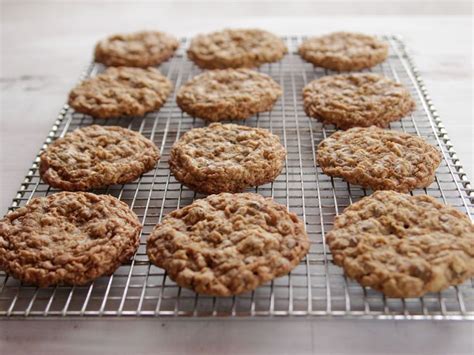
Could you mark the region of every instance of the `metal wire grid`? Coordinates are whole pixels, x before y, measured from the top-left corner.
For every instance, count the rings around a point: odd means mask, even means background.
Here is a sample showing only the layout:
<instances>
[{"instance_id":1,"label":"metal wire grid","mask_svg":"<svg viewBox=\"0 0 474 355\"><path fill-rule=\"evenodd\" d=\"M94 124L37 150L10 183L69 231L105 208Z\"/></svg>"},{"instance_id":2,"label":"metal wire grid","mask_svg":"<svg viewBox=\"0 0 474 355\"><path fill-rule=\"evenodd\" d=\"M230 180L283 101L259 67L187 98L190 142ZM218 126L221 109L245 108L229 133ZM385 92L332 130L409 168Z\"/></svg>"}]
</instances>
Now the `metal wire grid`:
<instances>
[{"instance_id":1,"label":"metal wire grid","mask_svg":"<svg viewBox=\"0 0 474 355\"><path fill-rule=\"evenodd\" d=\"M272 197L299 215L303 220L311 240L310 254L290 274L237 297L217 298L198 295L189 290L179 287L167 277L165 271L149 264L145 251L145 241L154 226L164 215L202 196L182 186L170 174L167 162L171 146L182 134L192 128L203 126L205 122L182 113L175 103L176 89L200 71L184 56L188 41L183 39L180 51L159 69L175 83L175 92L160 111L142 117L99 120L75 112L66 105L60 113L42 149L53 140L76 128L94 124L123 126L140 132L154 141L160 149L162 157L156 168L132 183L95 191L113 195L126 202L135 212L143 224L140 247L131 262L118 268L113 275L101 278L87 286L77 287L58 286L41 289L23 284L4 273L0 273L0 315L8 317L87 316L189 316L193 317L284 316L337 316L363 318L428 319L474 319L474 286L472 280L437 294L411 299L390 299L345 277L341 269L331 263L332 257L325 243L325 233L331 228L334 217L350 204L371 193L367 190L347 184L342 179L326 177L315 163L315 148L320 141L334 132L335 128L307 117L303 111L301 89L311 80L332 73L302 61L296 52L302 37L286 37L290 52L281 62L263 65L259 70L272 76L284 89L284 94L271 112L260 114L241 123L251 126L264 127L279 135L288 152L285 169L275 182L254 189L257 193ZM442 151L443 160L432 186L412 193L431 195L462 210L472 218L474 205L473 193L437 113L411 60L407 55L403 43L397 37L387 36L391 51L388 60L370 71L381 73L405 84L417 101L417 111L400 121L391 124L391 129L423 136ZM12 210L27 203L31 198L56 192L38 178L38 156L11 205ZM102 71L104 67L93 63L84 75L86 77Z\"/></svg>"}]
</instances>

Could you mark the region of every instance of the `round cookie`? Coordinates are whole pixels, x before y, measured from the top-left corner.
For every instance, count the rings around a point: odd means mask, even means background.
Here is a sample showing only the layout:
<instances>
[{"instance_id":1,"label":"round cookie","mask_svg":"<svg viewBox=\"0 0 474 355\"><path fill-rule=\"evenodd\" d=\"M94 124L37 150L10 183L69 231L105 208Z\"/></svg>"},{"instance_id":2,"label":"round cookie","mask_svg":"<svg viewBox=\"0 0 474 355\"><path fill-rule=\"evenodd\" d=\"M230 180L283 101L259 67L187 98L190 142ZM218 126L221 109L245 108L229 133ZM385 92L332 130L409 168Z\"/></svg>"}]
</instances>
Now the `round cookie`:
<instances>
[{"instance_id":1,"label":"round cookie","mask_svg":"<svg viewBox=\"0 0 474 355\"><path fill-rule=\"evenodd\" d=\"M323 77L311 82L303 88L304 109L308 116L316 118L327 124L333 124L342 129L347 129L353 127L368 127L373 125L386 128L390 122L398 120L407 115L415 109L415 103L409 92L404 86L378 74L364 73L357 74L343 74Z\"/></svg>"},{"instance_id":2,"label":"round cookie","mask_svg":"<svg viewBox=\"0 0 474 355\"><path fill-rule=\"evenodd\" d=\"M192 39L190 46L187 52L188 56L193 62L203 69L218 69L248 67L256 67L266 63L279 61L288 51L286 46L280 38L269 32L257 29L225 29L225 30L197 36Z\"/></svg>"},{"instance_id":3,"label":"round cookie","mask_svg":"<svg viewBox=\"0 0 474 355\"><path fill-rule=\"evenodd\" d=\"M353 128L346 131L338 131L320 143L317 150L317 162L325 174L343 178L350 183L377 190L393 190L401 192L408 192L416 188L423 188L429 186L434 180L435 172L441 161L441 155L439 151L420 137L400 132L386 130L375 127L368 128Z\"/></svg>"},{"instance_id":4,"label":"round cookie","mask_svg":"<svg viewBox=\"0 0 474 355\"><path fill-rule=\"evenodd\" d=\"M412 196L391 191L378 191L345 209L343 213L336 218L333 230L328 233L326 240L333 256L334 263L344 268L346 274L361 284L383 292L388 297L420 297L429 292L438 292L452 285L460 284L474 275L474 226L467 216L454 208L438 202L432 197L425 195Z\"/></svg>"},{"instance_id":5,"label":"round cookie","mask_svg":"<svg viewBox=\"0 0 474 355\"><path fill-rule=\"evenodd\" d=\"M96 195L89 193L62 192L44 197L36 198L26 205L5 216L0 222L0 268L23 282L43 287L60 284L75 285L83 285L101 276L113 273L117 267L130 259L138 248L141 226L136 216L126 204L109 195Z\"/></svg>"},{"instance_id":6,"label":"round cookie","mask_svg":"<svg viewBox=\"0 0 474 355\"><path fill-rule=\"evenodd\" d=\"M261 185L273 181L280 173L284 164L286 152L278 137L265 129L229 124L213 123L207 127L193 129L185 133L173 146L170 153L169 163L170 169L176 179L193 190L208 194L223 192L239 192L249 187Z\"/></svg>"},{"instance_id":7,"label":"round cookie","mask_svg":"<svg viewBox=\"0 0 474 355\"><path fill-rule=\"evenodd\" d=\"M95 61L110 66L146 67L158 65L171 57L179 46L178 40L174 37L162 32L156 31L142 31L129 34L119 34L111 36L97 43L95 50Z\"/></svg>"},{"instance_id":8,"label":"round cookie","mask_svg":"<svg viewBox=\"0 0 474 355\"><path fill-rule=\"evenodd\" d=\"M87 127L81 128L67 134L63 138L59 138L49 145L40 157L40 175L45 182L54 187L70 191L87 190L115 184L124 184L135 180L142 174L152 169L158 161L160 156L157 148L154 143L139 133L121 127L92 125Z\"/></svg>"},{"instance_id":9,"label":"round cookie","mask_svg":"<svg viewBox=\"0 0 474 355\"><path fill-rule=\"evenodd\" d=\"M338 32L322 36L309 38L302 43L298 51L302 58L316 66L337 71L356 71L367 68L370 68L384 61L388 55L388 46L386 42L381 41L374 37L357 33Z\"/></svg>"},{"instance_id":10,"label":"round cookie","mask_svg":"<svg viewBox=\"0 0 474 355\"><path fill-rule=\"evenodd\" d=\"M177 95L177 103L182 110L195 117L199 117L209 121L219 121L227 119L245 119L257 113L271 110L276 101L282 95L282 88L270 76L247 69L226 69L220 70L207 71L193 78L181 87Z\"/></svg>"},{"instance_id":11,"label":"round cookie","mask_svg":"<svg viewBox=\"0 0 474 355\"><path fill-rule=\"evenodd\" d=\"M155 227L147 241L147 255L152 263L166 270L168 275L180 286L190 288L199 293L217 296L230 296L253 290L260 285L277 277L288 274L308 252L310 244L303 224L294 213L288 212L286 207L260 195L249 193L234 194L222 193L198 200L188 206L170 213Z\"/></svg>"},{"instance_id":12,"label":"round cookie","mask_svg":"<svg viewBox=\"0 0 474 355\"><path fill-rule=\"evenodd\" d=\"M111 118L123 116L142 116L148 112L155 111L163 106L172 89L172 83L157 70L154 68L146 68L148 69L120 67L116 68L112 67L105 70L105 72L97 75L82 82L70 92L68 104L78 112L90 115L97 118Z\"/></svg>"}]
</instances>

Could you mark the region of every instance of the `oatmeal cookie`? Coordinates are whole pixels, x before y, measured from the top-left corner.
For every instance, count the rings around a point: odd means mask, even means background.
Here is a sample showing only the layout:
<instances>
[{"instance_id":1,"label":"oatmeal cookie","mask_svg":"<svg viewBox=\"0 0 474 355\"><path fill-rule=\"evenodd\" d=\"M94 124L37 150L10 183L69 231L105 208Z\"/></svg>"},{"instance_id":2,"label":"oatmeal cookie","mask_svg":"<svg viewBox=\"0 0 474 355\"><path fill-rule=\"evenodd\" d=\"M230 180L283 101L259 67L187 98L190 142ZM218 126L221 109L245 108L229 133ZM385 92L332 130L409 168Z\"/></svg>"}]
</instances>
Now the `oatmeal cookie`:
<instances>
[{"instance_id":1,"label":"oatmeal cookie","mask_svg":"<svg viewBox=\"0 0 474 355\"><path fill-rule=\"evenodd\" d=\"M346 274L361 284L383 292L387 297L420 297L429 292L438 292L452 285L460 284L474 275L474 226L467 216L454 208L438 202L432 197L425 195L412 196L391 191L378 191L345 209L343 213L336 218L333 230L329 232L326 239L332 254L334 263L344 268Z\"/></svg>"},{"instance_id":2,"label":"oatmeal cookie","mask_svg":"<svg viewBox=\"0 0 474 355\"><path fill-rule=\"evenodd\" d=\"M342 129L347 129L353 127L365 127L372 126L387 127L390 122L398 120L407 115L415 109L415 103L409 92L404 86L378 74L364 73L357 74L343 74L323 77L309 83L303 90L304 108L308 116L316 118L327 124L333 124Z\"/></svg>"},{"instance_id":3,"label":"oatmeal cookie","mask_svg":"<svg viewBox=\"0 0 474 355\"><path fill-rule=\"evenodd\" d=\"M283 167L286 154L286 150L281 144L278 137L265 129L229 124L212 123L209 127L192 129L183 135L173 146L170 153L169 163L170 169L177 180L195 191L210 194L222 192L239 192L249 187L261 185L273 181L280 173Z\"/></svg>"},{"instance_id":4,"label":"oatmeal cookie","mask_svg":"<svg viewBox=\"0 0 474 355\"><path fill-rule=\"evenodd\" d=\"M160 156L158 150L154 143L139 133L121 127L92 125L87 127L81 128L67 134L63 138L59 138L48 146L47 150L40 155L40 175L45 182L54 187L70 191L87 190L115 184L124 184L135 180L142 174L154 168Z\"/></svg>"},{"instance_id":5,"label":"oatmeal cookie","mask_svg":"<svg viewBox=\"0 0 474 355\"><path fill-rule=\"evenodd\" d=\"M260 285L277 277L288 274L308 252L310 244L303 224L294 213L288 212L286 207L260 195L249 193L234 194L223 193L198 200L192 204L169 214L155 227L147 241L147 254L152 263L166 270L168 275L180 286L190 288L199 293L217 296L227 296L239 294L255 289Z\"/></svg>"},{"instance_id":6,"label":"oatmeal cookie","mask_svg":"<svg viewBox=\"0 0 474 355\"><path fill-rule=\"evenodd\" d=\"M193 61L200 67L206 69L218 69L248 67L256 67L266 63L279 61L288 51L286 46L280 38L269 32L257 29L225 29L225 30L197 36L192 39L190 46L187 52L189 58Z\"/></svg>"},{"instance_id":7,"label":"oatmeal cookie","mask_svg":"<svg viewBox=\"0 0 474 355\"><path fill-rule=\"evenodd\" d=\"M159 65L161 63L172 57L179 45L178 40L174 37L165 33L156 31L143 31L129 34L119 34L111 36L97 43L95 50L95 61L110 66L146 67Z\"/></svg>"},{"instance_id":8,"label":"oatmeal cookie","mask_svg":"<svg viewBox=\"0 0 474 355\"><path fill-rule=\"evenodd\" d=\"M87 79L74 88L70 93L68 102L70 106L78 112L90 115L97 118L110 118L124 116L141 116L149 112L160 109L164 104L172 89L172 83L157 70L153 68L146 68L148 69L120 67L116 68L112 67L94 77Z\"/></svg>"},{"instance_id":9,"label":"oatmeal cookie","mask_svg":"<svg viewBox=\"0 0 474 355\"><path fill-rule=\"evenodd\" d=\"M441 161L441 154L435 147L426 142L423 138L409 134L381 129L376 127L368 128L353 128L346 131L338 131L320 143L317 150L317 162L325 174L343 178L350 183L377 190L393 190L401 192L408 192L414 189L428 187L434 180L435 172Z\"/></svg>"},{"instance_id":10,"label":"oatmeal cookie","mask_svg":"<svg viewBox=\"0 0 474 355\"><path fill-rule=\"evenodd\" d=\"M327 35L310 38L304 41L299 48L299 53L303 59L317 66L337 71L357 71L363 69L372 67L386 60L388 53L388 44L374 37L362 34L343 32L337 32Z\"/></svg>"},{"instance_id":11,"label":"oatmeal cookie","mask_svg":"<svg viewBox=\"0 0 474 355\"><path fill-rule=\"evenodd\" d=\"M271 110L276 101L282 95L282 88L270 76L247 69L226 69L218 70L208 71L198 75L181 87L177 95L177 103L182 110L195 117L199 117L209 121L219 121L227 119L245 119L257 113Z\"/></svg>"},{"instance_id":12,"label":"oatmeal cookie","mask_svg":"<svg viewBox=\"0 0 474 355\"><path fill-rule=\"evenodd\" d=\"M45 197L35 198L28 204L6 215L0 222L0 268L23 282L43 287L60 284L75 285L83 285L101 276L111 274L123 263L129 260L138 248L141 226L136 216L126 204L111 196L79 192L62 192Z\"/></svg>"}]
</instances>

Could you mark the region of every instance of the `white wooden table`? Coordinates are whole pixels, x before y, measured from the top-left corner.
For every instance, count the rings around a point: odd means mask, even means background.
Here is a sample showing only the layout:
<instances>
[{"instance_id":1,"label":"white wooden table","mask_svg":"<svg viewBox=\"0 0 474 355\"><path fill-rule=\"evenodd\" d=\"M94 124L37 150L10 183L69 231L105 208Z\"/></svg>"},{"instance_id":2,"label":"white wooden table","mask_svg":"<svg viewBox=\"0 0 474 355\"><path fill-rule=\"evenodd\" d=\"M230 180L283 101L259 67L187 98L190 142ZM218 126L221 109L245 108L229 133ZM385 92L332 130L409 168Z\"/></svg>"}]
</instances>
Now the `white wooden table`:
<instances>
[{"instance_id":1,"label":"white wooden table","mask_svg":"<svg viewBox=\"0 0 474 355\"><path fill-rule=\"evenodd\" d=\"M437 16L364 16L360 14L369 6L365 1L346 12L352 15L338 16L347 2L337 1L318 8L317 4L293 4L289 6L250 3L229 5L168 3L159 5L150 3L120 4L11 2L2 6L0 154L0 215L5 213L24 175L41 145L69 91L90 59L94 43L105 35L142 29L161 29L179 36L188 36L225 27L261 27L280 34L313 34L345 29L370 33L395 33L403 36L412 53L468 175L472 177L473 155L472 132L472 19L466 10L466 16L446 16L442 14L460 13L442 2L433 11ZM271 320L205 321L170 320L26 321L0 321L0 352L5 354L24 353L101 353L106 347L118 354L160 353L165 354L192 352L199 354L251 353L296 354L325 353L422 353L437 354L473 352L473 324L465 322L417 322L285 319L280 318ZM380 13L404 13L392 3L378 3ZM413 14L418 9L409 2L403 2ZM319 8L332 16L322 17Z\"/></svg>"}]
</instances>

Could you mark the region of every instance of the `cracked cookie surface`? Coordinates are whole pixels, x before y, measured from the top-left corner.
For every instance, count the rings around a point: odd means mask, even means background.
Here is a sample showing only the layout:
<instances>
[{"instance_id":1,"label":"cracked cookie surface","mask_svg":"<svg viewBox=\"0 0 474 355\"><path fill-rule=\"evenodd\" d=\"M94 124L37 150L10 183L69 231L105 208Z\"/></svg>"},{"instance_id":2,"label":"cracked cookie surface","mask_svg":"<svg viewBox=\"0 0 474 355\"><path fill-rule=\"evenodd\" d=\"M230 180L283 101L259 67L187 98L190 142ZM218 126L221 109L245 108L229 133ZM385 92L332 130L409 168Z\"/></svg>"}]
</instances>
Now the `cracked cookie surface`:
<instances>
[{"instance_id":1,"label":"cracked cookie surface","mask_svg":"<svg viewBox=\"0 0 474 355\"><path fill-rule=\"evenodd\" d=\"M366 73L344 74L323 77L315 80L306 85L303 90L304 108L307 115L318 119L327 124L333 124L342 129L347 129L353 127L368 127L373 125L386 128L390 122L399 120L415 109L415 103L407 89L399 83L378 74Z\"/></svg>"},{"instance_id":2,"label":"cracked cookie surface","mask_svg":"<svg viewBox=\"0 0 474 355\"><path fill-rule=\"evenodd\" d=\"M429 292L438 292L452 285L458 285L474 275L474 226L467 216L451 206L445 205L426 195L412 196L391 191L378 191L346 208L343 213L336 218L333 230L329 232L326 239L332 254L334 263L344 268L346 274L361 284L382 292L389 297L420 297Z\"/></svg>"},{"instance_id":3,"label":"cracked cookie surface","mask_svg":"<svg viewBox=\"0 0 474 355\"><path fill-rule=\"evenodd\" d=\"M287 52L287 47L281 39L272 33L263 30L255 29L225 29L225 30L199 35L193 38L187 53L189 58L200 67L206 69L218 69L248 67L256 67L266 63L279 61Z\"/></svg>"},{"instance_id":4,"label":"cracked cookie surface","mask_svg":"<svg viewBox=\"0 0 474 355\"><path fill-rule=\"evenodd\" d=\"M253 290L260 285L277 277L288 274L308 252L310 243L302 222L294 213L288 212L287 208L268 198L252 193L231 194L222 193L197 200L190 205L170 213L153 230L147 242L147 255L152 263L166 270L168 275L180 286L190 288L199 293L218 296L230 296Z\"/></svg>"},{"instance_id":5,"label":"cracked cookie surface","mask_svg":"<svg viewBox=\"0 0 474 355\"><path fill-rule=\"evenodd\" d=\"M142 31L140 32L125 34L116 34L98 42L95 48L95 61L109 66L146 67L158 65L171 57L179 46L178 40L172 36L162 32L156 31Z\"/></svg>"},{"instance_id":6,"label":"cracked cookie surface","mask_svg":"<svg viewBox=\"0 0 474 355\"><path fill-rule=\"evenodd\" d=\"M0 268L24 282L42 287L64 284L71 285L83 285L101 276L111 274L123 263L129 260L138 248L141 226L136 216L126 204L111 196L79 192L61 192L46 197L34 198L26 205L6 215L0 222Z\"/></svg>"},{"instance_id":7,"label":"cracked cookie surface","mask_svg":"<svg viewBox=\"0 0 474 355\"><path fill-rule=\"evenodd\" d=\"M372 67L384 61L388 55L388 44L374 37L358 33L336 32L327 35L309 38L302 43L298 51L302 58L316 66L337 71L355 71Z\"/></svg>"},{"instance_id":8,"label":"cracked cookie surface","mask_svg":"<svg viewBox=\"0 0 474 355\"><path fill-rule=\"evenodd\" d=\"M393 190L401 192L408 192L416 188L423 188L429 186L434 180L436 171L441 161L441 153L421 137L399 132L386 130L375 127L369 128L353 128L346 131L338 131L320 143L317 150L317 161L324 173L330 176L342 177L348 182L377 190Z\"/></svg>"},{"instance_id":9,"label":"cracked cookie surface","mask_svg":"<svg viewBox=\"0 0 474 355\"><path fill-rule=\"evenodd\" d=\"M78 129L54 141L40 157L40 175L45 182L54 187L70 191L82 191L117 184L124 184L135 180L142 174L152 169L158 161L160 156L157 148L154 143L139 133L121 127L93 125Z\"/></svg>"},{"instance_id":10,"label":"cracked cookie surface","mask_svg":"<svg viewBox=\"0 0 474 355\"><path fill-rule=\"evenodd\" d=\"M239 192L249 187L261 185L273 181L280 173L284 165L286 150L281 144L279 138L266 129L249 127L233 124L227 124L213 123L207 127L193 129L185 133L173 146L170 153L169 163L170 169L176 179L193 190L209 194L223 192Z\"/></svg>"},{"instance_id":11,"label":"cracked cookie surface","mask_svg":"<svg viewBox=\"0 0 474 355\"><path fill-rule=\"evenodd\" d=\"M69 94L68 104L78 112L90 115L97 118L111 118L123 116L142 116L147 113L160 109L164 104L171 91L173 86L170 80L165 77L155 68L148 68L144 69L138 68L116 67L111 67L94 77L85 80L75 87Z\"/></svg>"},{"instance_id":12,"label":"cracked cookie surface","mask_svg":"<svg viewBox=\"0 0 474 355\"><path fill-rule=\"evenodd\" d=\"M248 69L225 69L208 71L196 76L181 87L177 95L177 102L181 109L192 116L202 118L209 121L219 121L227 119L245 119L257 113L271 110L273 106L282 93L281 87L270 76Z\"/></svg>"}]
</instances>

